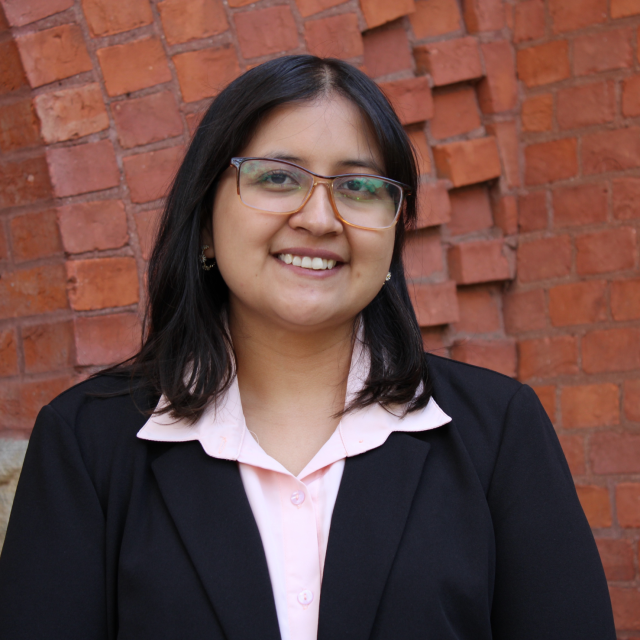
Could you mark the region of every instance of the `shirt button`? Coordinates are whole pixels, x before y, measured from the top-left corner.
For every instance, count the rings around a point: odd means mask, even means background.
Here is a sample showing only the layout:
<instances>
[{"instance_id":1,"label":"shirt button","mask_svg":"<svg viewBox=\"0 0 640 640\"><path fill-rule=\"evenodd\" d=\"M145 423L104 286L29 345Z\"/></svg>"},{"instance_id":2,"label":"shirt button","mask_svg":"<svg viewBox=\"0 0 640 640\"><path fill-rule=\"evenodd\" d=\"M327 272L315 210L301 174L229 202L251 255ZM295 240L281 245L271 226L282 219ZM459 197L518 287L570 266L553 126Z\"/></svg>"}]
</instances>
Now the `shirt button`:
<instances>
[{"instance_id":1,"label":"shirt button","mask_svg":"<svg viewBox=\"0 0 640 640\"><path fill-rule=\"evenodd\" d=\"M313 594L311 590L303 590L298 594L297 598L299 603L305 607L311 604L314 598Z\"/></svg>"},{"instance_id":2,"label":"shirt button","mask_svg":"<svg viewBox=\"0 0 640 640\"><path fill-rule=\"evenodd\" d=\"M293 492L290 497L290 500L292 504L298 506L302 504L304 502L305 498L305 494L303 491L299 490ZM307 592L302 592L305 593Z\"/></svg>"}]
</instances>

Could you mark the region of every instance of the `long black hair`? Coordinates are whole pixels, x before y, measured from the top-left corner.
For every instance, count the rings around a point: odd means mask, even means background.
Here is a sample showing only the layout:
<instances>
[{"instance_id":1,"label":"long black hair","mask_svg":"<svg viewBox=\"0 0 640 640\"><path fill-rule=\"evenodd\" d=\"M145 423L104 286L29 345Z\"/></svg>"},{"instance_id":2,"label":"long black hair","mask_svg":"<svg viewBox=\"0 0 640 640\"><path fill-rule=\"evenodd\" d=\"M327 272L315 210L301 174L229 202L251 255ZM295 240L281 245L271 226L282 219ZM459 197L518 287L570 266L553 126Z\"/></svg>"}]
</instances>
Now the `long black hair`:
<instances>
[{"instance_id":1,"label":"long black hair","mask_svg":"<svg viewBox=\"0 0 640 640\"><path fill-rule=\"evenodd\" d=\"M284 56L253 68L232 82L215 98L199 124L166 200L148 270L148 299L142 348L135 357L111 371L134 375L168 400L163 410L193 421L228 388L236 372L233 346L225 320L229 291L217 268L205 272L199 265L202 226L210 224L217 181L231 161L246 146L265 115L281 104L306 102L334 92L356 104L368 123L382 155L387 176L412 187L396 230L390 280L362 312L364 342L372 355L370 372L363 389L345 411L380 403L386 407L404 404L409 412L426 406L431 393L420 330L409 298L402 262L402 250L406 231L416 224L417 169L413 149L392 107L375 83L354 67L337 59L323 59L309 55Z\"/></svg>"}]
</instances>

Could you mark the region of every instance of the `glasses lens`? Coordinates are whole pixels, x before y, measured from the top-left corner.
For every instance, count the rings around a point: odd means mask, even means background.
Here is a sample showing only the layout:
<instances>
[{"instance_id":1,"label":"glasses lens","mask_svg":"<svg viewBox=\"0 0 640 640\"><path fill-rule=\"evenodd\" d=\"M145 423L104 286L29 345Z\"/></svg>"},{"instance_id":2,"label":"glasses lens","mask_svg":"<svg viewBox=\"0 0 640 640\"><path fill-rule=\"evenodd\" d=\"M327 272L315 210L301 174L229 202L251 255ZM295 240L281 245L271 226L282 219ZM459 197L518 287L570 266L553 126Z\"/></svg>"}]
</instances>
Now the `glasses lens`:
<instances>
[{"instance_id":1,"label":"glasses lens","mask_svg":"<svg viewBox=\"0 0 640 640\"><path fill-rule=\"evenodd\" d=\"M334 199L341 216L348 222L359 226L371 228L382 228L390 226L394 221L402 200L402 191L400 187L383 179L370 176L362 175L360 176L348 176L338 179L334 182Z\"/></svg>"},{"instance_id":2,"label":"glasses lens","mask_svg":"<svg viewBox=\"0 0 640 640\"><path fill-rule=\"evenodd\" d=\"M313 182L312 176L293 166L274 160L247 160L241 166L239 180L241 201L246 205L266 212L279 213L287 213L295 211L301 206L310 190Z\"/></svg>"}]
</instances>

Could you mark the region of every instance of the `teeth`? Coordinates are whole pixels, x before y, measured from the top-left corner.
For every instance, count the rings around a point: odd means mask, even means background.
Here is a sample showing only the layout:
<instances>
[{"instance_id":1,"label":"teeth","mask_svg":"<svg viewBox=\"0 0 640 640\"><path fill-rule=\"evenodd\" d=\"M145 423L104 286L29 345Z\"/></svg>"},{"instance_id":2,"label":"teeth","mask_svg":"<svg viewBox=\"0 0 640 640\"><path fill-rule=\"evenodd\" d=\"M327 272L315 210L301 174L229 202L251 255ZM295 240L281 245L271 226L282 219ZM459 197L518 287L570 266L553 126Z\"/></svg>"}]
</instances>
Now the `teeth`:
<instances>
[{"instance_id":1,"label":"teeth","mask_svg":"<svg viewBox=\"0 0 640 640\"><path fill-rule=\"evenodd\" d=\"M292 264L295 266L301 266L302 264L302 258L298 256L294 256L292 259Z\"/></svg>"},{"instance_id":2,"label":"teeth","mask_svg":"<svg viewBox=\"0 0 640 640\"><path fill-rule=\"evenodd\" d=\"M304 268L312 268L312 260L310 257L306 256L302 258L301 266Z\"/></svg>"},{"instance_id":3,"label":"teeth","mask_svg":"<svg viewBox=\"0 0 640 640\"><path fill-rule=\"evenodd\" d=\"M336 260L329 260L317 257L312 258L308 256L295 256L291 254L279 254L277 258L287 264L291 264L295 266L300 266L304 268L315 270L322 270L333 269L337 263Z\"/></svg>"}]
</instances>

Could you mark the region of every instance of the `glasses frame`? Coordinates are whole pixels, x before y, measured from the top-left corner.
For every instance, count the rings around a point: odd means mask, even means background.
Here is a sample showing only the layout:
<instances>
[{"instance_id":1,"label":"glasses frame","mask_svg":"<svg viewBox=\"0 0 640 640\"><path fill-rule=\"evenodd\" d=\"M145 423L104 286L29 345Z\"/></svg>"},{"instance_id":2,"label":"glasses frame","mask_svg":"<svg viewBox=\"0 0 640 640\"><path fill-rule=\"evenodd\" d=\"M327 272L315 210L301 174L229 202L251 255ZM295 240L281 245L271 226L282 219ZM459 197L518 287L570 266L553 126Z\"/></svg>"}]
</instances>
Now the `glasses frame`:
<instances>
[{"instance_id":1,"label":"glasses frame","mask_svg":"<svg viewBox=\"0 0 640 640\"><path fill-rule=\"evenodd\" d=\"M276 212L264 211L277 215L291 215L302 210L311 197L317 185L324 184L327 188L332 208L337 219L346 225L354 228L377 231L389 229L396 224L401 214L405 196L411 194L411 187L405 184L380 175L370 174L349 173L330 176L323 176L291 162L274 158L256 157L235 157L230 160L230 165L236 167L236 174L237 194L243 204L250 208L262 211L263 210L245 203L240 194L240 172L242 164L247 161L258 160L277 162L294 167L312 176L313 183L307 195L301 205L292 211L284 212ZM384 227L368 227L355 224L345 220L339 211L334 198L333 185L336 179L347 177L364 177L381 179L400 188L401 194L397 212L392 223Z\"/></svg>"}]
</instances>

